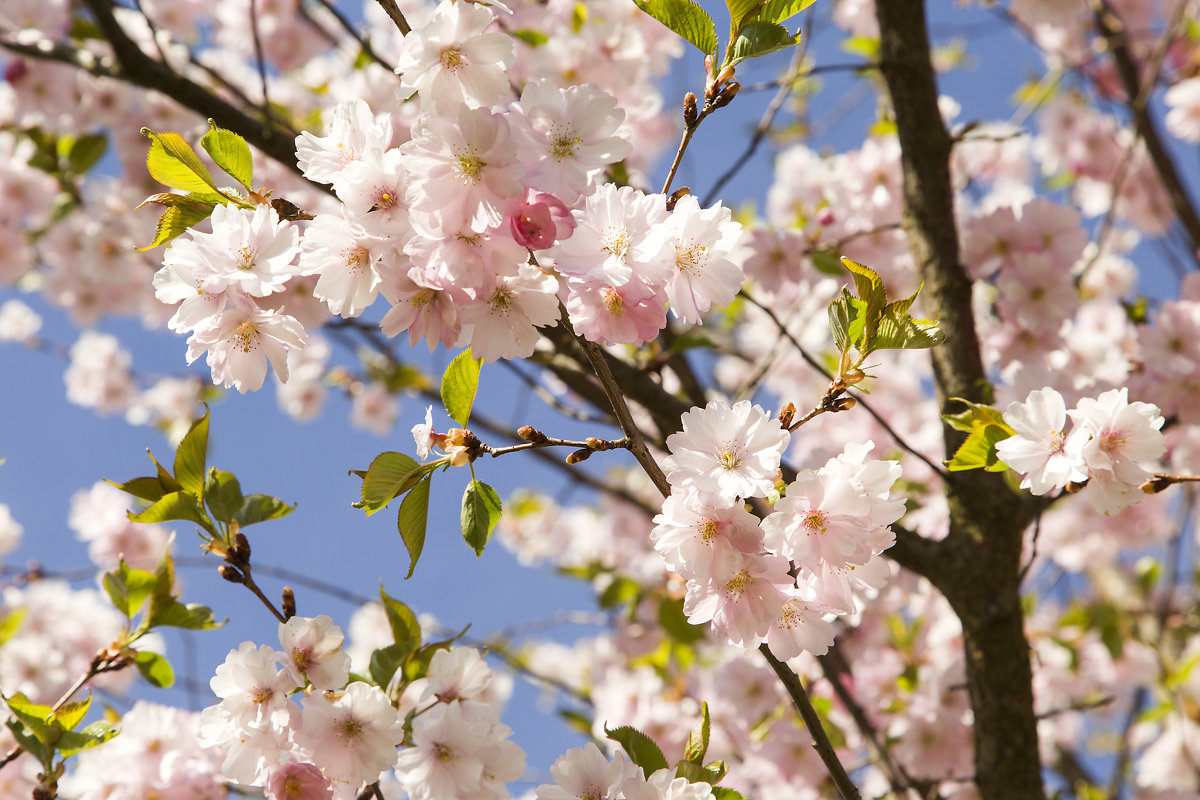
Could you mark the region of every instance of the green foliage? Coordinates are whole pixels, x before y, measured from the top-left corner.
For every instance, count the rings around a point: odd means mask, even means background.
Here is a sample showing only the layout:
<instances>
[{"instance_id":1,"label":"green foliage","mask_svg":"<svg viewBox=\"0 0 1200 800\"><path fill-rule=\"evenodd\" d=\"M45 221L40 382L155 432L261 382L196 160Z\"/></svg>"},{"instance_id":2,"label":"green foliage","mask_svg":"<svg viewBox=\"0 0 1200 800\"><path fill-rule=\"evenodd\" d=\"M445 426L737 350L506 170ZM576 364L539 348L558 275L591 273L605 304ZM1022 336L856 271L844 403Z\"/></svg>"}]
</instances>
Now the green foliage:
<instances>
[{"instance_id":1,"label":"green foliage","mask_svg":"<svg viewBox=\"0 0 1200 800\"><path fill-rule=\"evenodd\" d=\"M174 462L174 476L183 490L198 498L202 498L204 493L206 458L208 442L209 412L207 406L203 415L194 421L178 446Z\"/></svg>"},{"instance_id":2,"label":"green foliage","mask_svg":"<svg viewBox=\"0 0 1200 800\"><path fill-rule=\"evenodd\" d=\"M410 558L410 564L404 579L411 578L423 549L427 525L429 497L431 485L431 477L427 475L406 495L399 508L397 519L397 527Z\"/></svg>"},{"instance_id":3,"label":"green foliage","mask_svg":"<svg viewBox=\"0 0 1200 800\"><path fill-rule=\"evenodd\" d=\"M702 702L702 718L690 732L685 746L684 753L684 759L698 765L702 764L709 745L711 725L708 703Z\"/></svg>"},{"instance_id":4,"label":"green foliage","mask_svg":"<svg viewBox=\"0 0 1200 800\"><path fill-rule=\"evenodd\" d=\"M469 346L454 358L444 372L440 388L440 393L443 404L449 416L463 427L467 426L478 387L478 380L482 361L473 357Z\"/></svg>"},{"instance_id":5,"label":"green foliage","mask_svg":"<svg viewBox=\"0 0 1200 800\"><path fill-rule=\"evenodd\" d=\"M26 609L22 608L18 608L9 612L0 614L0 647L14 636L19 629L22 622L26 614Z\"/></svg>"},{"instance_id":6,"label":"green foliage","mask_svg":"<svg viewBox=\"0 0 1200 800\"><path fill-rule=\"evenodd\" d=\"M640 9L692 44L704 55L714 55L718 45L714 21L701 6L691 0L633 0Z\"/></svg>"},{"instance_id":7,"label":"green foliage","mask_svg":"<svg viewBox=\"0 0 1200 800\"><path fill-rule=\"evenodd\" d=\"M40 761L45 772L51 772L56 752L62 756L66 757L98 745L112 738L117 733L109 723L97 723L80 730L75 730L84 719L90 707L91 695L82 701L65 703L56 711L50 706L33 703L22 693L3 697L13 717L5 722L21 747Z\"/></svg>"},{"instance_id":8,"label":"green foliage","mask_svg":"<svg viewBox=\"0 0 1200 800\"><path fill-rule=\"evenodd\" d=\"M242 137L230 131L218 128L214 121L209 119L210 129L201 140L201 145L213 160L215 164L239 182L248 192L252 191L253 163L250 148Z\"/></svg>"},{"instance_id":9,"label":"green foliage","mask_svg":"<svg viewBox=\"0 0 1200 800\"><path fill-rule=\"evenodd\" d=\"M360 502L355 506L363 509L369 517L384 507L398 495L406 493L437 467L440 463L422 464L409 456L396 452L389 451L379 454L362 475L363 481Z\"/></svg>"},{"instance_id":10,"label":"green foliage","mask_svg":"<svg viewBox=\"0 0 1200 800\"><path fill-rule=\"evenodd\" d=\"M754 20L741 27L733 38L729 50L728 65L733 66L749 58L764 56L799 43L801 33L791 34L780 24L763 20Z\"/></svg>"},{"instance_id":11,"label":"green foliage","mask_svg":"<svg viewBox=\"0 0 1200 800\"><path fill-rule=\"evenodd\" d=\"M605 725L604 730L606 736L611 740L619 743L633 763L641 767L646 778L658 770L667 768L668 764L661 750L655 742L645 734L631 726L622 726L611 730Z\"/></svg>"},{"instance_id":12,"label":"green foliage","mask_svg":"<svg viewBox=\"0 0 1200 800\"><path fill-rule=\"evenodd\" d=\"M996 444L1012 436L1015 432L1003 419L1001 412L988 406L971 402L962 398L949 398L966 406L966 410L960 413L943 415L943 419L954 428L969 434L952 459L945 462L949 471L962 471L982 468L993 472L1004 471L1009 468L997 457Z\"/></svg>"},{"instance_id":13,"label":"green foliage","mask_svg":"<svg viewBox=\"0 0 1200 800\"><path fill-rule=\"evenodd\" d=\"M481 555L492 532L502 513L502 503L496 491L486 483L473 479L467 486L463 496L460 520L463 537L469 546L473 548L477 556Z\"/></svg>"},{"instance_id":14,"label":"green foliage","mask_svg":"<svg viewBox=\"0 0 1200 800\"><path fill-rule=\"evenodd\" d=\"M151 140L146 162L149 173L156 181L185 194L161 193L150 196L138 208L150 203L165 206L151 243L137 249L148 250L169 242L199 222L209 217L216 205L228 203L249 207L249 201L233 190L219 187L208 168L180 134L173 132L156 132L144 127L141 132ZM243 138L233 132L218 128L210 121L210 129L202 139L201 145L217 165L246 189L246 198L252 191L253 166L250 150Z\"/></svg>"},{"instance_id":15,"label":"green foliage","mask_svg":"<svg viewBox=\"0 0 1200 800\"><path fill-rule=\"evenodd\" d=\"M169 661L159 654L149 651L142 651L137 653L135 664L140 674L152 685L158 688L167 688L174 684L174 673Z\"/></svg>"},{"instance_id":16,"label":"green foliage","mask_svg":"<svg viewBox=\"0 0 1200 800\"><path fill-rule=\"evenodd\" d=\"M107 136L101 132L78 135L63 135L58 138L56 145L59 163L66 172L77 176L86 173L103 157L108 145Z\"/></svg>"},{"instance_id":17,"label":"green foliage","mask_svg":"<svg viewBox=\"0 0 1200 800\"><path fill-rule=\"evenodd\" d=\"M831 302L828 310L831 332L838 349L843 355L843 363L848 363L848 355L852 348L859 353L853 364L858 367L870 353L884 349L920 349L932 347L944 341L944 335L933 321L915 319L907 312L920 292L920 288L910 297L888 302L886 288L881 277L868 267L843 257L841 262L851 274L855 285L857 297L844 288L839 297Z\"/></svg>"}]
</instances>

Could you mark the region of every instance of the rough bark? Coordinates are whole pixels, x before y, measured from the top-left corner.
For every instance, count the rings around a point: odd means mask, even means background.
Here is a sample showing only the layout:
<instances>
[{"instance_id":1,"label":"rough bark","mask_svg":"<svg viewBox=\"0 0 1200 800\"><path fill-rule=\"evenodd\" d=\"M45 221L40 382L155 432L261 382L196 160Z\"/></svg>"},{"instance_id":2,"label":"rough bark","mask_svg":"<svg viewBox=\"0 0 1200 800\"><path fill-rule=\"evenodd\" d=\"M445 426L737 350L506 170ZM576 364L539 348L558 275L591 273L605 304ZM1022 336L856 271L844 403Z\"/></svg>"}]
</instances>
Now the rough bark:
<instances>
[{"instance_id":1,"label":"rough bark","mask_svg":"<svg viewBox=\"0 0 1200 800\"><path fill-rule=\"evenodd\" d=\"M1031 686L1032 676L1019 593L1021 537L1029 516L1028 504L1014 496L997 473L976 472L952 473L946 487L951 519L949 536L941 543L909 543L900 552L943 592L962 621L969 696L974 714L975 780L983 800L1027 800L1044 797ZM948 341L931 352L939 405L945 410L951 396L986 402L989 392L972 315L970 279L960 262L950 172L951 138L940 119L923 0L882 0L876 4L881 34L881 68L890 97L902 151L904 206L903 226L924 285L923 300L926 313L940 320ZM960 445L962 435L945 427L946 457Z\"/></svg>"}]
</instances>

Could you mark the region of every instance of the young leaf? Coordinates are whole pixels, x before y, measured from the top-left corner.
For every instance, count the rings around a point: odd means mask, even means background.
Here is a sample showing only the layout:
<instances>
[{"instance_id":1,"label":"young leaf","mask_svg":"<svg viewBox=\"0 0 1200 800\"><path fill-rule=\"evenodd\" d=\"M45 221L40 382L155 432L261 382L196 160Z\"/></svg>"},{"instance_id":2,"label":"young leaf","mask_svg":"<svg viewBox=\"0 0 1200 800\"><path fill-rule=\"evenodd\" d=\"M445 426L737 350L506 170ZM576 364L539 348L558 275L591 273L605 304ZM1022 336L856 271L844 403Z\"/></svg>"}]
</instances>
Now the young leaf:
<instances>
[{"instance_id":1,"label":"young leaf","mask_svg":"<svg viewBox=\"0 0 1200 800\"><path fill-rule=\"evenodd\" d=\"M759 18L768 22L781 23L804 10L813 4L816 0L768 0L759 14Z\"/></svg>"},{"instance_id":2,"label":"young leaf","mask_svg":"<svg viewBox=\"0 0 1200 800\"><path fill-rule=\"evenodd\" d=\"M172 686L174 682L174 675L172 667L164 656L150 651L139 651L135 658L135 664L139 672L149 683L157 688L166 688Z\"/></svg>"},{"instance_id":3,"label":"young leaf","mask_svg":"<svg viewBox=\"0 0 1200 800\"><path fill-rule=\"evenodd\" d=\"M492 487L478 480L472 480L464 492L460 517L461 528L465 540L475 551L477 556L481 555L490 535L502 513L502 504L498 495Z\"/></svg>"},{"instance_id":4,"label":"young leaf","mask_svg":"<svg viewBox=\"0 0 1200 800\"><path fill-rule=\"evenodd\" d=\"M395 644L405 650L404 660L419 648L421 641L421 629L415 615L405 604L388 595L381 585L380 594Z\"/></svg>"},{"instance_id":5,"label":"young leaf","mask_svg":"<svg viewBox=\"0 0 1200 800\"><path fill-rule=\"evenodd\" d=\"M230 175L249 191L252 191L253 163L250 149L243 138L235 133L217 127L213 121L209 120L211 128L201 140L201 145L217 165Z\"/></svg>"},{"instance_id":6,"label":"young leaf","mask_svg":"<svg viewBox=\"0 0 1200 800\"><path fill-rule=\"evenodd\" d=\"M399 645L394 644L373 651L369 663L369 674L375 684L381 688L386 689L398 669L405 663L410 653Z\"/></svg>"},{"instance_id":7,"label":"young leaf","mask_svg":"<svg viewBox=\"0 0 1200 800\"><path fill-rule=\"evenodd\" d=\"M202 501L204 494L204 490L209 424L209 412L206 405L204 414L193 422L178 446L174 463L174 474L183 489Z\"/></svg>"},{"instance_id":8,"label":"young leaf","mask_svg":"<svg viewBox=\"0 0 1200 800\"><path fill-rule=\"evenodd\" d=\"M85 173L101 159L105 152L108 144L106 135L102 133L93 133L80 136L71 140L64 156L66 169L75 175L81 175ZM64 140L60 138L60 145Z\"/></svg>"},{"instance_id":9,"label":"young leaf","mask_svg":"<svg viewBox=\"0 0 1200 800\"><path fill-rule=\"evenodd\" d=\"M789 34L784 27L776 23L759 20L753 20L743 25L737 32L733 40L729 65L733 66L747 59L766 55L796 44L799 40L799 32L795 35Z\"/></svg>"},{"instance_id":10,"label":"young leaf","mask_svg":"<svg viewBox=\"0 0 1200 800\"><path fill-rule=\"evenodd\" d=\"M158 221L154 238L148 245L136 248L140 251L147 251L169 242L181 235L193 226L206 219L211 215L212 208L196 208L178 205L167 208Z\"/></svg>"},{"instance_id":11,"label":"young leaf","mask_svg":"<svg viewBox=\"0 0 1200 800\"><path fill-rule=\"evenodd\" d=\"M296 506L287 504L278 498L263 494L256 493L244 496L241 508L236 514L234 518L242 528L255 523L281 518L293 512Z\"/></svg>"},{"instance_id":12,"label":"young leaf","mask_svg":"<svg viewBox=\"0 0 1200 800\"><path fill-rule=\"evenodd\" d=\"M361 506L369 516L385 506L395 497L408 491L433 469L433 465L422 465L409 456L396 452L383 452L375 458L363 477Z\"/></svg>"},{"instance_id":13,"label":"young leaf","mask_svg":"<svg viewBox=\"0 0 1200 800\"><path fill-rule=\"evenodd\" d=\"M2 646L16 634L27 613L27 609L23 608L18 608L6 613L0 613L0 646Z\"/></svg>"},{"instance_id":14,"label":"young leaf","mask_svg":"<svg viewBox=\"0 0 1200 800\"><path fill-rule=\"evenodd\" d=\"M731 31L735 31L743 26L747 22L758 17L767 0L725 0L727 8L730 12L731 26Z\"/></svg>"},{"instance_id":15,"label":"young leaf","mask_svg":"<svg viewBox=\"0 0 1200 800\"><path fill-rule=\"evenodd\" d=\"M57 743L57 750L62 758L68 758L78 753L104 743L116 736L118 732L117 728L110 722L102 720L91 724L82 730L64 733Z\"/></svg>"},{"instance_id":16,"label":"young leaf","mask_svg":"<svg viewBox=\"0 0 1200 800\"><path fill-rule=\"evenodd\" d=\"M715 54L717 46L717 39L713 20L701 6L691 0L633 0L640 9L695 46L705 55Z\"/></svg>"},{"instance_id":17,"label":"young leaf","mask_svg":"<svg viewBox=\"0 0 1200 800\"><path fill-rule=\"evenodd\" d=\"M630 726L624 726L611 730L604 726L604 732L608 738L619 743L633 762L641 767L646 778L658 770L667 768L668 764L657 744L645 734Z\"/></svg>"},{"instance_id":18,"label":"young leaf","mask_svg":"<svg viewBox=\"0 0 1200 800\"><path fill-rule=\"evenodd\" d=\"M411 578L418 560L422 552L426 533L428 513L428 505L431 482L431 476L426 476L406 495L399 508L397 520L397 526L410 558L410 565L405 579Z\"/></svg>"},{"instance_id":19,"label":"young leaf","mask_svg":"<svg viewBox=\"0 0 1200 800\"><path fill-rule=\"evenodd\" d=\"M188 630L211 630L225 626L225 621L215 621L209 608L200 604L182 604L172 598L157 604L152 602L148 623L149 627L176 627Z\"/></svg>"},{"instance_id":20,"label":"young leaf","mask_svg":"<svg viewBox=\"0 0 1200 800\"><path fill-rule=\"evenodd\" d=\"M245 502L239 482L235 476L228 472L218 470L214 467L209 471L209 475L205 485L204 497L210 511L216 520L228 524L241 510Z\"/></svg>"},{"instance_id":21,"label":"young leaf","mask_svg":"<svg viewBox=\"0 0 1200 800\"><path fill-rule=\"evenodd\" d=\"M709 743L711 722L707 702L702 702L702 718L690 732L685 747L684 755L685 759L698 765L702 765Z\"/></svg>"},{"instance_id":22,"label":"young leaf","mask_svg":"<svg viewBox=\"0 0 1200 800\"><path fill-rule=\"evenodd\" d=\"M218 190L210 172L199 159L196 153L177 132L155 132L143 127L142 132L152 140L147 159L147 167L151 176L157 181L169 187L185 191L205 192Z\"/></svg>"},{"instance_id":23,"label":"young leaf","mask_svg":"<svg viewBox=\"0 0 1200 800\"><path fill-rule=\"evenodd\" d=\"M129 514L129 520L136 522L145 522L150 523L177 520L185 520L194 522L212 532L211 521L208 520L195 496L187 492L179 491L165 495L149 507L140 512Z\"/></svg>"},{"instance_id":24,"label":"young leaf","mask_svg":"<svg viewBox=\"0 0 1200 800\"><path fill-rule=\"evenodd\" d=\"M145 570L129 568L122 558L117 569L103 575L103 585L111 601L118 611L127 617L133 617L153 593L157 584L157 578L155 574Z\"/></svg>"},{"instance_id":25,"label":"young leaf","mask_svg":"<svg viewBox=\"0 0 1200 800\"><path fill-rule=\"evenodd\" d=\"M92 696L90 692L84 700L66 703L54 713L54 719L66 730L72 730L77 727L86 715L91 705Z\"/></svg>"},{"instance_id":26,"label":"young leaf","mask_svg":"<svg viewBox=\"0 0 1200 800\"><path fill-rule=\"evenodd\" d=\"M478 378L482 361L474 358L469 347L454 358L443 374L440 389L441 398L448 415L461 426L466 428L478 387Z\"/></svg>"},{"instance_id":27,"label":"young leaf","mask_svg":"<svg viewBox=\"0 0 1200 800\"><path fill-rule=\"evenodd\" d=\"M945 462L949 471L962 471L982 468L988 471L1004 471L1009 468L997 458L996 444L1012 436L1011 429L994 425L982 425L974 430L957 450L953 458Z\"/></svg>"},{"instance_id":28,"label":"young leaf","mask_svg":"<svg viewBox=\"0 0 1200 800\"><path fill-rule=\"evenodd\" d=\"M719 786L713 786L712 790L715 800L745 800L744 796L735 790L727 787Z\"/></svg>"},{"instance_id":29,"label":"young leaf","mask_svg":"<svg viewBox=\"0 0 1200 800\"><path fill-rule=\"evenodd\" d=\"M119 483L112 481L106 481L119 489L138 498L153 503L160 499L166 492L159 479L155 477L144 476L132 479L123 483Z\"/></svg>"}]
</instances>

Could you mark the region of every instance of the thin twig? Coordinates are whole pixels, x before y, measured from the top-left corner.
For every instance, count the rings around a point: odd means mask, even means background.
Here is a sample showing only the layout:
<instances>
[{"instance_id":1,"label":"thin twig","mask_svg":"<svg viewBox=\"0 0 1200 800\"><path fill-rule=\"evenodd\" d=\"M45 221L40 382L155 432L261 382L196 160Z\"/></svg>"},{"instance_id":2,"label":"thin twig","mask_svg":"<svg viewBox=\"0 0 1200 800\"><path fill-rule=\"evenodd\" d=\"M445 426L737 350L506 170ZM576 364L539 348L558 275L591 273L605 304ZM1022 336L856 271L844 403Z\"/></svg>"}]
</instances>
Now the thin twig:
<instances>
[{"instance_id":1,"label":"thin twig","mask_svg":"<svg viewBox=\"0 0 1200 800\"><path fill-rule=\"evenodd\" d=\"M608 365L605 355L598 345L582 337L577 337L595 374L609 399L621 428L629 440L629 448L655 486L665 498L670 494L670 487L662 470L649 451L643 438L633 419L620 387L616 382ZM570 323L564 308L561 323L570 330Z\"/></svg>"},{"instance_id":2,"label":"thin twig","mask_svg":"<svg viewBox=\"0 0 1200 800\"><path fill-rule=\"evenodd\" d=\"M249 7L250 24L255 54L256 65L261 85L263 122L268 127L271 123L270 105L268 89L268 81L258 21L258 8L259 0L250 0Z\"/></svg>"},{"instance_id":3,"label":"thin twig","mask_svg":"<svg viewBox=\"0 0 1200 800\"><path fill-rule=\"evenodd\" d=\"M776 658L764 642L758 648L784 686L788 694L814 740L814 747L825 765L843 800L861 800L861 796L839 759L814 707L800 679L788 665Z\"/></svg>"},{"instance_id":4,"label":"thin twig","mask_svg":"<svg viewBox=\"0 0 1200 800\"><path fill-rule=\"evenodd\" d=\"M911 446L906 441L884 418L869 405L859 393L847 392L893 439L901 448L919 459L944 480L949 478L945 469ZM751 296L747 291L743 290L738 294L765 312L781 333L793 346L805 361L832 382L835 378L799 343L771 309Z\"/></svg>"},{"instance_id":5,"label":"thin twig","mask_svg":"<svg viewBox=\"0 0 1200 800\"><path fill-rule=\"evenodd\" d=\"M359 45L363 54L390 71L394 70L394 65L388 64L372 47L368 39L364 36L360 35L348 18L329 0L316 0L320 5L333 15L340 25Z\"/></svg>"},{"instance_id":6,"label":"thin twig","mask_svg":"<svg viewBox=\"0 0 1200 800\"><path fill-rule=\"evenodd\" d=\"M407 36L412 30L409 24L395 1L396 0L377 0L378 3L395 25L402 35Z\"/></svg>"}]
</instances>

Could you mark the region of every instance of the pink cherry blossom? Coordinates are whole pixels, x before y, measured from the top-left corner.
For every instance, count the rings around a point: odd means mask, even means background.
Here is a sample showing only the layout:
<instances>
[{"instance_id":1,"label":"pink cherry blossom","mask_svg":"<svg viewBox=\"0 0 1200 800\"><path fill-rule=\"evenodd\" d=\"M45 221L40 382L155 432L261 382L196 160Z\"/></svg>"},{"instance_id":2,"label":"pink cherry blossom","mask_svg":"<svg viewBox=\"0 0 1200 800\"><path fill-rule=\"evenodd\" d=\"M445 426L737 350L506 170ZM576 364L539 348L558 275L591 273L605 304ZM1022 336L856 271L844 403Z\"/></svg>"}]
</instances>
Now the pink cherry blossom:
<instances>
[{"instance_id":1,"label":"pink cherry blossom","mask_svg":"<svg viewBox=\"0 0 1200 800\"><path fill-rule=\"evenodd\" d=\"M1081 452L1082 440L1076 437L1068 438L1064 436L1067 413L1062 396L1052 388L1046 387L1030 393L1024 403L1011 403L1003 414L1005 422L1016 431L1015 435L997 443L997 454L1004 463L1024 476L1020 486L1037 495L1043 495L1050 491L1060 489L1073 481L1082 481L1088 478Z\"/></svg>"},{"instance_id":2,"label":"pink cherry blossom","mask_svg":"<svg viewBox=\"0 0 1200 800\"><path fill-rule=\"evenodd\" d=\"M730 505L738 498L764 496L774 488L781 457L790 439L790 434L758 406L744 400L731 407L722 401L712 401L703 409L694 408L681 416L682 431L668 436L667 445L672 454L662 462L673 490L693 491L719 505Z\"/></svg>"}]
</instances>

